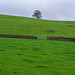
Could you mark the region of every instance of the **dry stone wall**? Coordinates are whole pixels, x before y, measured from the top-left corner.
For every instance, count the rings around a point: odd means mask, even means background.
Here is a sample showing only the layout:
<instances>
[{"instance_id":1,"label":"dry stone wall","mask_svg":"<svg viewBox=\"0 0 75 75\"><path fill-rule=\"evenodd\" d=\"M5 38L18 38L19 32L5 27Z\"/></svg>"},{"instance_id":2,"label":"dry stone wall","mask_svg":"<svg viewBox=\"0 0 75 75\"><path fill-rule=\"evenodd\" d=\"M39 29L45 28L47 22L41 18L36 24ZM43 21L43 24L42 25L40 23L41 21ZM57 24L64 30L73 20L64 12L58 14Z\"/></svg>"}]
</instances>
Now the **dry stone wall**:
<instances>
[{"instance_id":1,"label":"dry stone wall","mask_svg":"<svg viewBox=\"0 0 75 75\"><path fill-rule=\"evenodd\" d=\"M13 38L21 38L32 39L37 39L37 36L33 36L23 35L10 35L4 34L0 34L0 37L4 37Z\"/></svg>"}]
</instances>

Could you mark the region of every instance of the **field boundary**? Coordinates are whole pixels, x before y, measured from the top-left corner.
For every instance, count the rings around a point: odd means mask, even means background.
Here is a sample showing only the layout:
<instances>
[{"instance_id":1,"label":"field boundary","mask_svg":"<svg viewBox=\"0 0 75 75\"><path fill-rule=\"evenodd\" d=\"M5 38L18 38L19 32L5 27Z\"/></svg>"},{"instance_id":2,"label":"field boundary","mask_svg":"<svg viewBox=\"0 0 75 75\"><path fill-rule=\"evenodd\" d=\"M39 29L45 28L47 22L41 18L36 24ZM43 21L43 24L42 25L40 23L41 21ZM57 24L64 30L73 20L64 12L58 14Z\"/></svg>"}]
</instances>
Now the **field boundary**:
<instances>
[{"instance_id":1,"label":"field boundary","mask_svg":"<svg viewBox=\"0 0 75 75\"><path fill-rule=\"evenodd\" d=\"M52 40L65 41L71 41L75 42L75 38L71 38L63 37L48 37L47 35L47 39L43 39L42 37L42 39L38 39L37 36L33 36L23 35L12 35L4 34L0 34L0 38L1 37L14 38L19 38L26 39L30 39L43 40Z\"/></svg>"},{"instance_id":2,"label":"field boundary","mask_svg":"<svg viewBox=\"0 0 75 75\"><path fill-rule=\"evenodd\" d=\"M4 34L0 34L0 37L4 37L11 38L21 38L25 39L23 38L30 39L37 39L37 36L33 36L23 35L12 35Z\"/></svg>"},{"instance_id":3,"label":"field boundary","mask_svg":"<svg viewBox=\"0 0 75 75\"><path fill-rule=\"evenodd\" d=\"M75 41L75 38L71 38L63 37L48 37L47 35L47 40L55 40L66 41Z\"/></svg>"}]
</instances>

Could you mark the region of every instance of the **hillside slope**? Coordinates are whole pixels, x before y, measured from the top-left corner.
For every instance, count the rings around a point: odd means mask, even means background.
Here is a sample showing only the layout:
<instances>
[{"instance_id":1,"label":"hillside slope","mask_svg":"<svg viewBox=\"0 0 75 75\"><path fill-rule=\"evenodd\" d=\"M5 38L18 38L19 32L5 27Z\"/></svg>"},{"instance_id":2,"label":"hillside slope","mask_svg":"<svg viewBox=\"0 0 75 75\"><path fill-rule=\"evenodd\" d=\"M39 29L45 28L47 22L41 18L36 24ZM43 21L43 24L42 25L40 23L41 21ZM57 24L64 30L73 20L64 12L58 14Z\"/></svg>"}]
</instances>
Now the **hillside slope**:
<instances>
[{"instance_id":1,"label":"hillside slope","mask_svg":"<svg viewBox=\"0 0 75 75\"><path fill-rule=\"evenodd\" d=\"M53 21L38 19L24 17L12 16L4 15L0 15L0 34L7 34L22 35L27 35L38 36L40 38L46 38L47 36L60 37L66 37L75 38L75 21Z\"/></svg>"}]
</instances>

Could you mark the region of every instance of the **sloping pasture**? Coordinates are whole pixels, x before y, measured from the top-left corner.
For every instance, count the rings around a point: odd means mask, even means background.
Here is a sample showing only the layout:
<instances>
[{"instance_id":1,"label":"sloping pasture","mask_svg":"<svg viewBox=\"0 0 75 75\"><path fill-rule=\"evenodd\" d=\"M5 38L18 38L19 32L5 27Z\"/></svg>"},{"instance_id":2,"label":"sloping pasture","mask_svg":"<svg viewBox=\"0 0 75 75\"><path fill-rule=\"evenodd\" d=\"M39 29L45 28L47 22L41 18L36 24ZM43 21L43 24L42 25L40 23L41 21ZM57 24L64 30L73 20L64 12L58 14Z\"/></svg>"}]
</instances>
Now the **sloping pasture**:
<instances>
[{"instance_id":1,"label":"sloping pasture","mask_svg":"<svg viewBox=\"0 0 75 75\"><path fill-rule=\"evenodd\" d=\"M36 19L24 17L11 16L5 15L0 15L0 34L4 34L15 35L25 35L34 36L38 36L40 38L46 38L47 36L56 37L64 37L75 38L75 21L69 21L71 22L67 21L51 21L39 19Z\"/></svg>"}]
</instances>

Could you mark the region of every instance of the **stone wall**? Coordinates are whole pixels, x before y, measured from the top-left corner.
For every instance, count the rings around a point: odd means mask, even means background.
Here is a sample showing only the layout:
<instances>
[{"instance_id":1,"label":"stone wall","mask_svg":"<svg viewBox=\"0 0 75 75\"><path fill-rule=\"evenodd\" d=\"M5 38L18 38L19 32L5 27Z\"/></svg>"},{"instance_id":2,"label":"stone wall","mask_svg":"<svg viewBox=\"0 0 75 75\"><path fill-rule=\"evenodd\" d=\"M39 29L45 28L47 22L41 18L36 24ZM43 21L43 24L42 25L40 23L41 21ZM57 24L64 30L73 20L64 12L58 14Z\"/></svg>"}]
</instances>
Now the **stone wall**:
<instances>
[{"instance_id":1,"label":"stone wall","mask_svg":"<svg viewBox=\"0 0 75 75\"><path fill-rule=\"evenodd\" d=\"M71 38L59 37L47 37L47 40L55 40L66 41L75 41L75 38Z\"/></svg>"},{"instance_id":2,"label":"stone wall","mask_svg":"<svg viewBox=\"0 0 75 75\"><path fill-rule=\"evenodd\" d=\"M37 39L38 41L37 36L33 36L23 35L10 35L4 34L0 34L0 37L4 37L11 38L21 38L25 39L23 38L28 39ZM54 40L67 41L71 41L75 42L75 38L71 38L61 37L48 37L47 35L47 40ZM44 39L39 39L42 40L46 40Z\"/></svg>"},{"instance_id":3,"label":"stone wall","mask_svg":"<svg viewBox=\"0 0 75 75\"><path fill-rule=\"evenodd\" d=\"M37 39L37 36L33 36L23 35L10 35L4 34L0 34L0 37L4 37L13 38L21 38L32 39Z\"/></svg>"}]
</instances>

